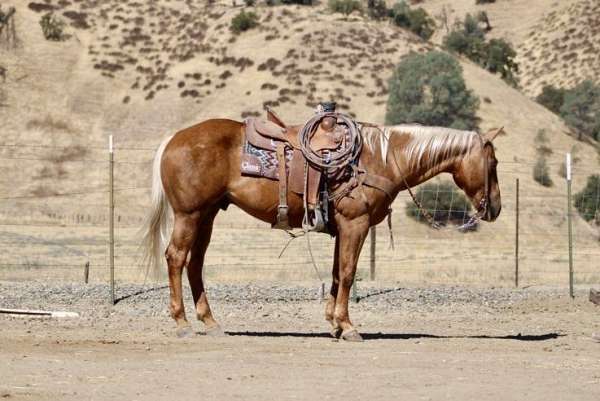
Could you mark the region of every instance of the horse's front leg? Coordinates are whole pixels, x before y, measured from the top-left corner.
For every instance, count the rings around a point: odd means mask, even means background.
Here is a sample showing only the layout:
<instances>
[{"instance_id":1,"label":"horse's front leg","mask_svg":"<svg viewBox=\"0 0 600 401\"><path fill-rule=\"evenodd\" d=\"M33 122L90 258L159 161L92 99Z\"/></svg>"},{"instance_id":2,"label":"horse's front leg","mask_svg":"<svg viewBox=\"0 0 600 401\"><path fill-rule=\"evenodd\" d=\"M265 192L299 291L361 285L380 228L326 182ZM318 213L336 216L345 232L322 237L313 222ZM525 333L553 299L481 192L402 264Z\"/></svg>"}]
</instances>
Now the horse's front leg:
<instances>
[{"instance_id":1,"label":"horse's front leg","mask_svg":"<svg viewBox=\"0 0 600 401\"><path fill-rule=\"evenodd\" d=\"M334 318L337 325L342 332L341 337L346 340L351 341L362 341L362 338L358 332L353 326L349 318L348 303L350 291L354 281L359 255L368 232L369 226L369 219L367 215L362 215L352 219L348 219L342 216L337 219L339 232L338 234L339 270L339 286L336 299L334 313Z\"/></svg>"},{"instance_id":2,"label":"horse's front leg","mask_svg":"<svg viewBox=\"0 0 600 401\"><path fill-rule=\"evenodd\" d=\"M327 301L325 309L325 318L332 326L331 336L338 338L341 334L341 330L337 324L334 318L334 313L338 291L339 285L339 235L335 240L335 246L333 263L332 272L332 282L329 295Z\"/></svg>"}]
</instances>

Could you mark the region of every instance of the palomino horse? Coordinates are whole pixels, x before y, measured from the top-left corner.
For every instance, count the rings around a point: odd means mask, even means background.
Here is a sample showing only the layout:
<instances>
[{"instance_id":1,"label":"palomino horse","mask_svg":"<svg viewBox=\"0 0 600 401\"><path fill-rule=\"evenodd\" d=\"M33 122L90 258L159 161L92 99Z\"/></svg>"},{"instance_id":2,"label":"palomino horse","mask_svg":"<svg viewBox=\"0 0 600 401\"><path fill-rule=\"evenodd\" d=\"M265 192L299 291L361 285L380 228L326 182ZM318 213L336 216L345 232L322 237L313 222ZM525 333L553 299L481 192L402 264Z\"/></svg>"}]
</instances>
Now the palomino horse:
<instances>
[{"instance_id":1,"label":"palomino horse","mask_svg":"<svg viewBox=\"0 0 600 401\"><path fill-rule=\"evenodd\" d=\"M181 131L164 141L158 149L154 161L151 211L145 228L144 245L147 252L149 267L158 271L167 236L167 221L171 210L174 216L174 226L166 252L170 289L170 312L177 325L177 335L184 336L193 334L185 314L182 296L182 272L186 265L198 319L205 323L207 334L223 334L222 330L211 313L203 280L202 269L215 218L219 210L232 203L260 220L271 223L276 221L278 201L278 182L267 179L243 176L239 171L244 137L244 124L224 119L211 119ZM370 226L380 223L387 215L392 201L398 192L423 182L443 172L450 173L458 186L465 192L483 220L494 221L500 213L501 200L496 171L497 162L492 141L503 129L492 130L484 134L445 128L405 125L380 128L368 125L361 127L364 143L359 162L368 173L384 177L394 183L391 197L380 190L364 185L360 186L332 206L335 246L331 288L324 314L332 326L332 334L351 341L362 340L350 320L348 310L349 292L354 279L359 255ZM303 212L303 199L295 193L288 193L289 225L301 228Z\"/></svg>"}]
</instances>

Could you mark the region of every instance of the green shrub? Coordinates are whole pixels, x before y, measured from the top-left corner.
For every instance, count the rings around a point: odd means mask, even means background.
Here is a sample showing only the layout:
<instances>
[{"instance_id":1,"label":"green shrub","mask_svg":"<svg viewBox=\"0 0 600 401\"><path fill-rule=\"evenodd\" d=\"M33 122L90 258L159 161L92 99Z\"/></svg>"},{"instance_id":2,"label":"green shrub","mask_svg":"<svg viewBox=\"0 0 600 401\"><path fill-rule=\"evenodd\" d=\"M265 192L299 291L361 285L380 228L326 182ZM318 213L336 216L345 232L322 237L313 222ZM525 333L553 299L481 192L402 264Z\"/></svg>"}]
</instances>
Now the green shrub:
<instances>
[{"instance_id":1,"label":"green shrub","mask_svg":"<svg viewBox=\"0 0 600 401\"><path fill-rule=\"evenodd\" d=\"M258 16L253 12L248 12L241 10L239 14L232 19L230 28L233 33L237 34L246 31L255 27L258 25Z\"/></svg>"},{"instance_id":2,"label":"green shrub","mask_svg":"<svg viewBox=\"0 0 600 401\"><path fill-rule=\"evenodd\" d=\"M545 157L539 156L533 170L533 176L534 180L545 187L549 187L553 185L553 183L549 175L549 169Z\"/></svg>"},{"instance_id":3,"label":"green shrub","mask_svg":"<svg viewBox=\"0 0 600 401\"><path fill-rule=\"evenodd\" d=\"M485 24L485 31L488 32L492 30L492 27L488 16L486 11L480 11L477 15L477 21L482 23Z\"/></svg>"},{"instance_id":4,"label":"green shrub","mask_svg":"<svg viewBox=\"0 0 600 401\"><path fill-rule=\"evenodd\" d=\"M65 22L61 19L50 12L43 15L40 20L40 25L45 39L54 41L58 41L65 40L66 36L64 33Z\"/></svg>"},{"instance_id":5,"label":"green shrub","mask_svg":"<svg viewBox=\"0 0 600 401\"><path fill-rule=\"evenodd\" d=\"M534 140L536 147L536 151L539 157L545 157L550 156L553 152L552 148L549 145L549 139L547 138L545 129L539 129Z\"/></svg>"},{"instance_id":6,"label":"green shrub","mask_svg":"<svg viewBox=\"0 0 600 401\"><path fill-rule=\"evenodd\" d=\"M368 0L367 6L368 8L368 14L370 18L378 20L384 19L388 17L390 13L390 11L387 7L385 0Z\"/></svg>"},{"instance_id":7,"label":"green shrub","mask_svg":"<svg viewBox=\"0 0 600 401\"><path fill-rule=\"evenodd\" d=\"M600 175L593 175L588 177L586 187L581 191L575 195L574 204L575 207L578 211L581 217L587 221L590 221L597 217L598 213L600 210Z\"/></svg>"},{"instance_id":8,"label":"green shrub","mask_svg":"<svg viewBox=\"0 0 600 401\"><path fill-rule=\"evenodd\" d=\"M561 108L564 102L564 98L566 91L563 89L555 87L551 85L545 85L542 89L541 93L535 98L537 102L542 105L556 114L559 114Z\"/></svg>"},{"instance_id":9,"label":"green shrub","mask_svg":"<svg viewBox=\"0 0 600 401\"><path fill-rule=\"evenodd\" d=\"M481 38L470 36L463 30L453 30L443 38L443 46L447 49L456 53L462 54L479 64L484 58L485 52L485 41Z\"/></svg>"},{"instance_id":10,"label":"green shrub","mask_svg":"<svg viewBox=\"0 0 600 401\"><path fill-rule=\"evenodd\" d=\"M478 19L467 13L462 23L457 26L447 35L443 38L443 46L449 50L464 55L471 60L477 63L487 70L493 73L499 73L504 81L516 87L517 83L518 64L514 60L516 56L516 52L509 43L502 39L493 39L488 42L485 39L485 32L478 24L483 21L489 29L489 20L480 13Z\"/></svg>"},{"instance_id":11,"label":"green shrub","mask_svg":"<svg viewBox=\"0 0 600 401\"><path fill-rule=\"evenodd\" d=\"M462 224L468 221L471 209L471 205L468 199L451 183L446 182L441 184L428 183L420 186L416 192L415 196L423 208L433 217L435 221L443 225L450 223L458 224ZM406 215L418 221L427 223L427 220L412 200L407 202L406 207Z\"/></svg>"},{"instance_id":12,"label":"green shrub","mask_svg":"<svg viewBox=\"0 0 600 401\"><path fill-rule=\"evenodd\" d=\"M251 7L255 5L256 0L244 0L244 2L247 7Z\"/></svg>"},{"instance_id":13,"label":"green shrub","mask_svg":"<svg viewBox=\"0 0 600 401\"><path fill-rule=\"evenodd\" d=\"M485 31L481 28L479 24L480 20L479 18L475 17L469 13L467 13L463 21L462 28L464 32L467 36L476 37L484 39L485 35Z\"/></svg>"},{"instance_id":14,"label":"green shrub","mask_svg":"<svg viewBox=\"0 0 600 401\"><path fill-rule=\"evenodd\" d=\"M331 11L341 13L347 16L351 14L352 12L357 11L362 11L361 4L359 0L328 0L328 6Z\"/></svg>"},{"instance_id":15,"label":"green shrub","mask_svg":"<svg viewBox=\"0 0 600 401\"><path fill-rule=\"evenodd\" d=\"M560 114L567 124L578 133L578 139L581 140L584 135L600 140L600 87L595 85L591 80L586 80L572 89L565 92L564 102L560 109Z\"/></svg>"},{"instance_id":16,"label":"green shrub","mask_svg":"<svg viewBox=\"0 0 600 401\"><path fill-rule=\"evenodd\" d=\"M571 128L577 132L579 141L585 135L600 141L600 87L595 84L590 80L586 80L572 89L567 90L549 85L543 87L541 93L537 96L536 101L555 113L559 114Z\"/></svg>"},{"instance_id":17,"label":"green shrub","mask_svg":"<svg viewBox=\"0 0 600 401\"><path fill-rule=\"evenodd\" d=\"M479 63L485 58L485 32L480 28L477 20L470 14L466 14L462 24L458 24L443 40L444 47L450 50L463 55L476 62Z\"/></svg>"},{"instance_id":18,"label":"green shrub","mask_svg":"<svg viewBox=\"0 0 600 401\"><path fill-rule=\"evenodd\" d=\"M491 39L486 45L484 58L482 65L489 71L495 74L499 73L503 80L513 86L516 86L518 82L516 74L518 73L518 65L514 60L516 56L516 52L509 43L502 39Z\"/></svg>"},{"instance_id":19,"label":"green shrub","mask_svg":"<svg viewBox=\"0 0 600 401\"><path fill-rule=\"evenodd\" d=\"M495 0L476 0L475 2L476 4L480 4L495 3Z\"/></svg>"},{"instance_id":20,"label":"green shrub","mask_svg":"<svg viewBox=\"0 0 600 401\"><path fill-rule=\"evenodd\" d=\"M403 0L395 4L391 11L391 18L396 25L406 28L410 30L422 38L426 40L430 38L434 31L435 22L429 16L423 8L411 9L407 3Z\"/></svg>"},{"instance_id":21,"label":"green shrub","mask_svg":"<svg viewBox=\"0 0 600 401\"><path fill-rule=\"evenodd\" d=\"M477 127L478 120L476 114L480 102L466 87L462 74L462 69L456 60L451 56L437 50L424 54L411 53L402 60L396 68L389 82L389 95L387 103L386 118L386 124L413 123L419 123L427 125L443 126L461 129L473 129Z\"/></svg>"}]
</instances>

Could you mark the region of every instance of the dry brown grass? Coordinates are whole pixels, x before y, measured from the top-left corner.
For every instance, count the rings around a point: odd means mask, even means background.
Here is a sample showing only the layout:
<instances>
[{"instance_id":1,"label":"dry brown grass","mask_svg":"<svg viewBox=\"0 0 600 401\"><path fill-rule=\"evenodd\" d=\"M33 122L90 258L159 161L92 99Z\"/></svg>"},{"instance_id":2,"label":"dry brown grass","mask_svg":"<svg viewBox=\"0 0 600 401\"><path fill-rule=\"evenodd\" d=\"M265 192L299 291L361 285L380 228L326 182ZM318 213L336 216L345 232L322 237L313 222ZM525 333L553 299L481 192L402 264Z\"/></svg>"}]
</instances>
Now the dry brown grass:
<instances>
[{"instance_id":1,"label":"dry brown grass","mask_svg":"<svg viewBox=\"0 0 600 401\"><path fill-rule=\"evenodd\" d=\"M517 60L520 65L523 89L530 95L537 95L543 85L550 84L561 87L572 87L586 79L591 79L600 83L600 31L600 3L587 0L578 0L570 4L565 4L559 12L550 13L536 25L532 29L532 35L517 48L519 56Z\"/></svg>"},{"instance_id":2,"label":"dry brown grass","mask_svg":"<svg viewBox=\"0 0 600 401\"><path fill-rule=\"evenodd\" d=\"M30 130L40 130L45 132L54 131L60 131L68 133L75 133L76 129L72 125L65 121L61 119L53 117L51 115L47 115L42 118L33 118L29 120L26 124L26 128Z\"/></svg>"},{"instance_id":3,"label":"dry brown grass","mask_svg":"<svg viewBox=\"0 0 600 401\"><path fill-rule=\"evenodd\" d=\"M57 152L54 152L49 155L49 159L51 162L59 164L71 161L81 161L88 154L88 150L84 146L80 145L71 145L73 146L66 147Z\"/></svg>"}]
</instances>

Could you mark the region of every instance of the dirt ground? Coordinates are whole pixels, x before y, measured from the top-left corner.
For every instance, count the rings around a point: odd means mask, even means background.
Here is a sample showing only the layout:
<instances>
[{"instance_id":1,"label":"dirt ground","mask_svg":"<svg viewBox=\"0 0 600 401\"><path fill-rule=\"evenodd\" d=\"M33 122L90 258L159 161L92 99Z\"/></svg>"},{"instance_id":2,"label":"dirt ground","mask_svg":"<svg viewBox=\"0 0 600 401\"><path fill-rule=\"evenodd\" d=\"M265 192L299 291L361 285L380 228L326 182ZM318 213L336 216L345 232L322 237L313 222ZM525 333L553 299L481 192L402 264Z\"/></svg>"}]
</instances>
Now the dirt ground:
<instances>
[{"instance_id":1,"label":"dirt ground","mask_svg":"<svg viewBox=\"0 0 600 401\"><path fill-rule=\"evenodd\" d=\"M329 338L322 305L305 289L283 291L278 287L251 289L229 287L218 289L212 303L214 311L230 336L217 338L203 335L199 322L191 322L199 333L191 339L176 339L166 309L166 289L127 298L111 308L99 298L100 289L46 287L33 291L20 285L0 283L0 306L48 307L80 312L81 318L67 319L0 317L0 397L10 400L196 400L335 399L472 400L598 400L600 396L600 344L591 338L593 332L600 332L600 308L589 302L583 288L571 302L564 289L533 290L463 289L361 289L362 300L351 305L351 314L366 340L362 343L347 343ZM65 290L74 296L66 301L57 301Z\"/></svg>"}]
</instances>

